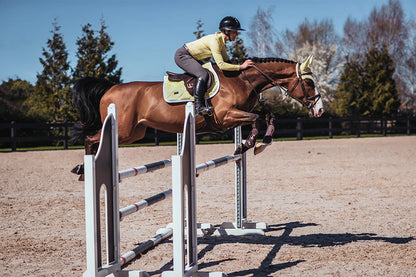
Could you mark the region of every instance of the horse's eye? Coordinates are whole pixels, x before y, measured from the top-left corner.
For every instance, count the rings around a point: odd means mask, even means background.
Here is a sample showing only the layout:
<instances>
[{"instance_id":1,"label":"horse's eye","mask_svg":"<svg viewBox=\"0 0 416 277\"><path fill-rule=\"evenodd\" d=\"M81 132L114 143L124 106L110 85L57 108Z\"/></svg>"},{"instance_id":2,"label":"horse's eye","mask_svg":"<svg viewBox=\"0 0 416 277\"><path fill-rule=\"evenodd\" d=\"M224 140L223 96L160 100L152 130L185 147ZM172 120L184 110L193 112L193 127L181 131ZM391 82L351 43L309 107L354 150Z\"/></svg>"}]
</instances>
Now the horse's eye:
<instances>
[{"instance_id":1,"label":"horse's eye","mask_svg":"<svg viewBox=\"0 0 416 277\"><path fill-rule=\"evenodd\" d=\"M314 80L309 79L305 79L305 83L309 86L313 88L315 87L315 85L313 81Z\"/></svg>"}]
</instances>

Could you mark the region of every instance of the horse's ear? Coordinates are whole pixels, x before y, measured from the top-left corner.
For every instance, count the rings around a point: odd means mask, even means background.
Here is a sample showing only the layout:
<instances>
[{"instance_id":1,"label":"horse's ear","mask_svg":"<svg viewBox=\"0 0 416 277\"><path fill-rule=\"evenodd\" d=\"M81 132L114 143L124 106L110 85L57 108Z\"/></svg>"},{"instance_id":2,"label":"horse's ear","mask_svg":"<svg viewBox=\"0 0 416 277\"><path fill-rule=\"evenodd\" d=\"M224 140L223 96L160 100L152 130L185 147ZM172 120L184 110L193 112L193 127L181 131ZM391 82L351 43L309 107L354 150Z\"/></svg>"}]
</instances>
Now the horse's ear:
<instances>
[{"instance_id":1,"label":"horse's ear","mask_svg":"<svg viewBox=\"0 0 416 277\"><path fill-rule=\"evenodd\" d=\"M314 56L312 55L310 55L306 60L306 61L301 64L300 68L302 73L310 71L310 69L309 68L313 60Z\"/></svg>"}]
</instances>

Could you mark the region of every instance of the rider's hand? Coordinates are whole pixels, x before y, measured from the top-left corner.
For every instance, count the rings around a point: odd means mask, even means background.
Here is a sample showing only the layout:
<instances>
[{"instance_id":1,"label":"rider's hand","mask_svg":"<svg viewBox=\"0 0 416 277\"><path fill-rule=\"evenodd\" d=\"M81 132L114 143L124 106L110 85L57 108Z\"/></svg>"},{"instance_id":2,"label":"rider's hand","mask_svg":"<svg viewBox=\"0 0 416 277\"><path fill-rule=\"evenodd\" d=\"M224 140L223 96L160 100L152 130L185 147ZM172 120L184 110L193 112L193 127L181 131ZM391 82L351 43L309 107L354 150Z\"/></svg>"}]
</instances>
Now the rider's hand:
<instances>
[{"instance_id":1,"label":"rider's hand","mask_svg":"<svg viewBox=\"0 0 416 277\"><path fill-rule=\"evenodd\" d=\"M245 60L243 64L240 65L240 70L244 70L254 65L254 62L252 60L248 59L246 60Z\"/></svg>"}]
</instances>

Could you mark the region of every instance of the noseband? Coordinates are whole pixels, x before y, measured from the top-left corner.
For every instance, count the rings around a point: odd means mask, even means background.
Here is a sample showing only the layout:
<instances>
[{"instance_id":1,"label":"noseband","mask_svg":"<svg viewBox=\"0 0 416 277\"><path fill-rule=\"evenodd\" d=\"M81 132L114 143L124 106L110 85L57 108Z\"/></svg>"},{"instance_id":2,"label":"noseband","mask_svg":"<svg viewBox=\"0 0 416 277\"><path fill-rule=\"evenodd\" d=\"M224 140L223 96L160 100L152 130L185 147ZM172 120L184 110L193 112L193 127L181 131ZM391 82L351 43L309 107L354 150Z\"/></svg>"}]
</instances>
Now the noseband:
<instances>
[{"instance_id":1,"label":"noseband","mask_svg":"<svg viewBox=\"0 0 416 277\"><path fill-rule=\"evenodd\" d=\"M321 97L319 93L311 97L307 96L305 87L304 82L302 76L307 75L312 75L312 72L301 73L300 67L301 63L297 63L296 68L296 72L298 77L296 82L289 91L285 89L285 90L288 95L293 99L299 102L300 103L309 110L313 108ZM269 81L272 86L278 86L278 83L270 77L268 75L255 65L253 65L253 69L254 68L260 73ZM296 98L293 94L293 92L300 83L304 97L305 100ZM258 96L258 94L254 87L249 80L243 71L244 75L249 82L253 89L256 93Z\"/></svg>"}]
</instances>

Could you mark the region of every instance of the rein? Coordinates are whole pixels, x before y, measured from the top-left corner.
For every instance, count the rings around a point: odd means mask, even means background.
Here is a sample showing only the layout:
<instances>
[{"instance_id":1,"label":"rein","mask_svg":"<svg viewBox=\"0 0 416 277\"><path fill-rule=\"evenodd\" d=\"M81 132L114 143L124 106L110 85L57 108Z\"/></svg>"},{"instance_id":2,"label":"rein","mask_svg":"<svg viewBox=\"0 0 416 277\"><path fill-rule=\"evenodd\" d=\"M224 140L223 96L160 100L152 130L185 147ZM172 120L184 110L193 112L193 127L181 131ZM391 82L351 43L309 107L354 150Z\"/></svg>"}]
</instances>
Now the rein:
<instances>
[{"instance_id":1,"label":"rein","mask_svg":"<svg viewBox=\"0 0 416 277\"><path fill-rule=\"evenodd\" d=\"M242 71L243 74L246 79L252 88L255 93L257 98L257 102L254 106L250 111L251 112L258 106L262 104L263 101L262 101L260 97L260 93L258 93L256 89L245 73L245 71ZM254 64L253 67L255 66Z\"/></svg>"},{"instance_id":2,"label":"rein","mask_svg":"<svg viewBox=\"0 0 416 277\"><path fill-rule=\"evenodd\" d=\"M296 71L298 78L296 82L290 90L285 90L288 95L293 99L297 101L307 108L307 109L311 109L315 106L317 102L321 97L319 93L311 97L307 97L306 91L302 77L302 76L307 75L312 75L312 72L301 73L300 67L301 63L297 63L296 70ZM255 65L251 66L256 69L261 75L267 79L272 86L278 86L278 83L274 80L258 67ZM302 93L303 91L305 101L302 100L297 98L293 95L293 92L300 83L302 90ZM242 71L245 78L246 78L253 90L255 92L259 103L261 102L260 95L260 93L256 90L254 86L248 78L246 74ZM259 104L257 104L253 109L258 105ZM311 102L314 101L315 99L315 102Z\"/></svg>"}]
</instances>

